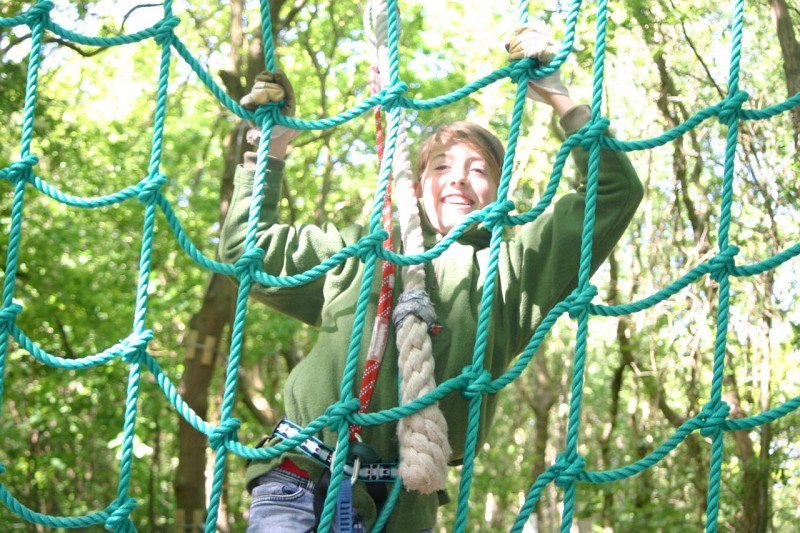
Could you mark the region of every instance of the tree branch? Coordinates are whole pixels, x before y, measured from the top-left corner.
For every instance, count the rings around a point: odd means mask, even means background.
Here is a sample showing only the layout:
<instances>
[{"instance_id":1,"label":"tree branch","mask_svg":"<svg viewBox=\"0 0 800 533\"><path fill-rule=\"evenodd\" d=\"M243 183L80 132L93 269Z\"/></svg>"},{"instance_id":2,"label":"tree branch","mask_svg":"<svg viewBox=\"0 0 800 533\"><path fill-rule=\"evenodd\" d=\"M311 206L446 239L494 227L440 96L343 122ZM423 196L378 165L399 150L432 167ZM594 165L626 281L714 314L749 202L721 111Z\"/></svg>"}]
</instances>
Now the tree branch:
<instances>
[{"instance_id":1,"label":"tree branch","mask_svg":"<svg viewBox=\"0 0 800 533\"><path fill-rule=\"evenodd\" d=\"M309 0L298 0L293 4L291 9L288 11L284 17L279 19L282 27L286 27L292 23L297 16L307 5Z\"/></svg>"},{"instance_id":2,"label":"tree branch","mask_svg":"<svg viewBox=\"0 0 800 533\"><path fill-rule=\"evenodd\" d=\"M120 26L120 31L121 33L124 29L125 24L128 19L136 10L149 7L158 7L163 6L163 3L158 3L140 4L130 9L124 16Z\"/></svg>"},{"instance_id":3,"label":"tree branch","mask_svg":"<svg viewBox=\"0 0 800 533\"><path fill-rule=\"evenodd\" d=\"M2 49L3 55L4 55L15 46L23 42L31 37L31 33L27 33L21 36L16 37L12 35L9 39L9 44Z\"/></svg>"},{"instance_id":4,"label":"tree branch","mask_svg":"<svg viewBox=\"0 0 800 533\"><path fill-rule=\"evenodd\" d=\"M680 22L683 36L696 58L700 63L707 75L708 79L713 85L720 97L724 97L725 93L715 80L708 66L698 51L689 35L685 25L684 19L681 17ZM669 0L673 12L679 12L673 0Z\"/></svg>"},{"instance_id":5,"label":"tree branch","mask_svg":"<svg viewBox=\"0 0 800 533\"><path fill-rule=\"evenodd\" d=\"M72 50L76 52L83 57L92 57L101 53L111 48L107 46L101 47L97 47L91 51L86 50L74 43L57 37L53 38L53 37L44 39L44 43L56 43Z\"/></svg>"},{"instance_id":6,"label":"tree branch","mask_svg":"<svg viewBox=\"0 0 800 533\"><path fill-rule=\"evenodd\" d=\"M63 323L57 315L55 319L62 347L68 358L75 359L75 353L72 347L67 334L65 327Z\"/></svg>"}]
</instances>

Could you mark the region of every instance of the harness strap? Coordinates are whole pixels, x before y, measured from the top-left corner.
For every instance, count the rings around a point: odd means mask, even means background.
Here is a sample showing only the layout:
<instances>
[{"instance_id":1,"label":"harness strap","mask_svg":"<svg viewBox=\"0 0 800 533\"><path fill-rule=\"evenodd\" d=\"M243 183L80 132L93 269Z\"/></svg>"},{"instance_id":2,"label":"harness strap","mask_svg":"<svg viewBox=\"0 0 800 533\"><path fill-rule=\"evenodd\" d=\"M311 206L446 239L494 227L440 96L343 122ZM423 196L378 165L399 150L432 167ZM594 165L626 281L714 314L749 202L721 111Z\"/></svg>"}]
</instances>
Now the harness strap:
<instances>
[{"instance_id":1,"label":"harness strap","mask_svg":"<svg viewBox=\"0 0 800 533\"><path fill-rule=\"evenodd\" d=\"M372 483L378 482L382 483L394 481L398 474L397 463L377 462L368 464L362 464L358 471L358 479L365 482ZM334 448L312 436L298 446L298 450L330 469L334 452ZM279 422L272 435L286 439L295 437L301 432L303 428L284 418ZM347 463L344 468L344 474L350 478L353 474L353 464Z\"/></svg>"}]
</instances>

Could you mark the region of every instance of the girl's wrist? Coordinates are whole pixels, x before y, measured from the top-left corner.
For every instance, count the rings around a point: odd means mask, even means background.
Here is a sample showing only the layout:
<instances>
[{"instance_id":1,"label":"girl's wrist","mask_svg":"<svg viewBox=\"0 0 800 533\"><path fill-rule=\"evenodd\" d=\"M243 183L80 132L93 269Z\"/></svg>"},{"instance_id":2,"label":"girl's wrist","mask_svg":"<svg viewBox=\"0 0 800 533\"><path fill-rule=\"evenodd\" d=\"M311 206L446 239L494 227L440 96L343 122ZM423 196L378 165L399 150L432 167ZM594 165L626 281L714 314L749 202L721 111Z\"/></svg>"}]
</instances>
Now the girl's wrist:
<instances>
[{"instance_id":1,"label":"girl's wrist","mask_svg":"<svg viewBox=\"0 0 800 533\"><path fill-rule=\"evenodd\" d=\"M547 104L551 106L559 117L563 117L568 111L577 105L570 97L565 95L549 93L545 95L541 95L546 99Z\"/></svg>"}]
</instances>

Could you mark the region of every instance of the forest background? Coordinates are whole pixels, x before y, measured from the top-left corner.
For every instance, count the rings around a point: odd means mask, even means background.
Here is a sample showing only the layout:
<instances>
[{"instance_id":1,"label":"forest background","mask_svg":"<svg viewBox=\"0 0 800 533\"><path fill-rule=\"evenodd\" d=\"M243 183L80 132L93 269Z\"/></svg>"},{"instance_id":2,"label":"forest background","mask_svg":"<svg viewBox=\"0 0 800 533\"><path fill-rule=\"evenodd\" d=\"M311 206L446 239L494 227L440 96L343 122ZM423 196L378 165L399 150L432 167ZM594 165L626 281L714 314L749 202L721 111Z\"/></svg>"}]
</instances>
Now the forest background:
<instances>
[{"instance_id":1,"label":"forest background","mask_svg":"<svg viewBox=\"0 0 800 533\"><path fill-rule=\"evenodd\" d=\"M656 448L708 400L718 285L705 277L658 307L629 317L591 319L580 451L593 471L634 462ZM104 508L115 496L127 367L122 361L80 372L50 369L13 344L8 359L0 433L0 461L7 465L1 481L22 502L41 513L75 515ZM69 358L94 353L128 335L133 314L143 208L137 201L98 210L68 208L30 190L27 198L16 296L24 308L17 324L47 351ZM136 183L147 173L159 53L154 41L106 49L74 45L46 33L32 152L40 156L37 175L75 195L102 195ZM649 138L681 122L726 95L732 3L706 0L627 0L611 3L603 110L621 139ZM623 240L595 278L602 303L623 303L647 296L715 254L725 128L713 119L665 147L630 154L645 186L645 199ZM507 531L531 483L563 448L575 323L562 318L525 373L502 396L497 421L476 465L469 520L475 531ZM182 252L159 215L153 255L149 325L156 334L149 348L192 407L210 421L217 421L235 292L230 280L202 271ZM183 61L177 59L172 67L162 169L170 180L163 190L193 241L212 257L231 191L233 171L242 154L245 126L211 96ZM760 275L734 279L724 398L737 418L782 404L799 393L797 261ZM366 74L373 57L361 27L362 1L276 0L271 5L278 57L297 89L299 117L331 116L368 96ZM401 74L414 98L446 93L505 64L504 42L516 26L515 4L500 2L402 2ZM212 470L207 439L182 422L147 372L141 386L132 492L139 504L131 517L141 531L199 531ZM800 109L763 122L747 121L740 129L731 242L741 248L736 263L756 262L799 241ZM659 465L627 481L603 485L579 484L576 528L582 531L699 531L704 523L710 442L696 432ZM720 516L721 531L793 531L800 516L800 416L793 414L752 431L726 433ZM300 135L289 157L281 216L285 222L364 222L377 174L373 121L369 114L333 130ZM254 444L281 415L281 383L314 342L315 332L256 304L249 313L236 414L243 422L239 440ZM257 1L179 2L173 8L182 21L175 33L235 100L241 97L263 66ZM746 7L741 86L752 95L744 107L762 109L800 91L800 8L783 0L768 0ZM517 156L513 195L521 212L541 196L561 137L549 107L529 103ZM27 26L0 30L0 167L17 159L30 35ZM64 27L88 34L111 35L146 28L162 16L160 3L57 1L51 17ZM467 117L506 137L514 86L506 79L441 110L407 114L413 141L436 123ZM578 26L575 51L562 70L575 100L590 101L595 6L586 5ZM244 460L229 463L218 530L243 532L248 501L243 485ZM560 494L550 487L528 526L532 532L557 530ZM547 21L558 38L563 36L567 2L531 1L531 18ZM0 506L0 529L40 531ZM0 182L2 227L10 224L11 186ZM31 4L12 0L0 5L0 17L12 17ZM454 505L442 508L440 526L447 530L456 511ZM452 471L451 493L456 494L458 470Z\"/></svg>"}]
</instances>

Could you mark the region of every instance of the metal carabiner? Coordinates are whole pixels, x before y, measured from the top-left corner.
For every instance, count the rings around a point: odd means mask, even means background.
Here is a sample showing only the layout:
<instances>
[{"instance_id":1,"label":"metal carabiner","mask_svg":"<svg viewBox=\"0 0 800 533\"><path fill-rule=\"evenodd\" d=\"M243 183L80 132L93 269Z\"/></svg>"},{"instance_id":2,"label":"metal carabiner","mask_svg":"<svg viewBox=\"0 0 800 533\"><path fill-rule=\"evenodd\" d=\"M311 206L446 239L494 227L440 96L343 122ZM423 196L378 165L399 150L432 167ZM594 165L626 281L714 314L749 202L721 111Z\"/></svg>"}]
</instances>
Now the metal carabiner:
<instances>
[{"instance_id":1,"label":"metal carabiner","mask_svg":"<svg viewBox=\"0 0 800 533\"><path fill-rule=\"evenodd\" d=\"M355 485L359 478L359 472L361 464L361 459L357 455L353 464L353 471L351 477L351 486ZM363 442L360 434L356 433L354 436L356 441L360 443Z\"/></svg>"}]
</instances>

